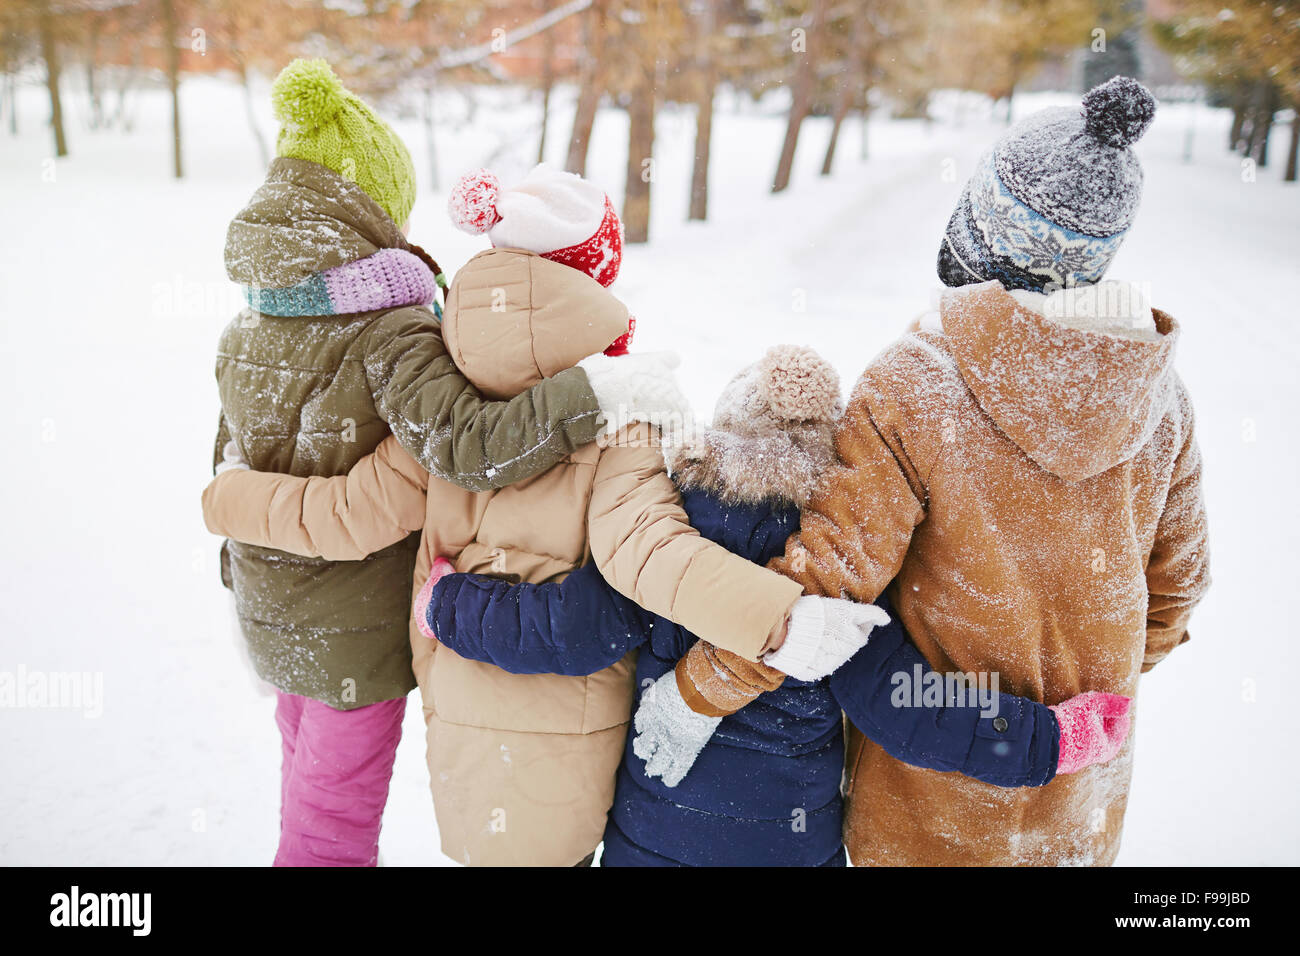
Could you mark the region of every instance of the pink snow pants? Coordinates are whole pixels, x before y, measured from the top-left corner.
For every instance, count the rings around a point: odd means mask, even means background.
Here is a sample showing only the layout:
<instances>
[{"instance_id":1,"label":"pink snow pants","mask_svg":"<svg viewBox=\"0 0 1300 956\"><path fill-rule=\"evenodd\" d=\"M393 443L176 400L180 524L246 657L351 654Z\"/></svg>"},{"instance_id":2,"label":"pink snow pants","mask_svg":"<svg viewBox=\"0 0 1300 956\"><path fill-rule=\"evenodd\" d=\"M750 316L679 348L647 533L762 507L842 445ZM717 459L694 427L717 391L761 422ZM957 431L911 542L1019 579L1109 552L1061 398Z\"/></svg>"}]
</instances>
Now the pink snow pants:
<instances>
[{"instance_id":1,"label":"pink snow pants","mask_svg":"<svg viewBox=\"0 0 1300 956\"><path fill-rule=\"evenodd\" d=\"M274 866L376 866L382 816L387 798L406 702L404 697L342 712L310 698L277 691L276 719L283 741L281 835Z\"/></svg>"}]
</instances>

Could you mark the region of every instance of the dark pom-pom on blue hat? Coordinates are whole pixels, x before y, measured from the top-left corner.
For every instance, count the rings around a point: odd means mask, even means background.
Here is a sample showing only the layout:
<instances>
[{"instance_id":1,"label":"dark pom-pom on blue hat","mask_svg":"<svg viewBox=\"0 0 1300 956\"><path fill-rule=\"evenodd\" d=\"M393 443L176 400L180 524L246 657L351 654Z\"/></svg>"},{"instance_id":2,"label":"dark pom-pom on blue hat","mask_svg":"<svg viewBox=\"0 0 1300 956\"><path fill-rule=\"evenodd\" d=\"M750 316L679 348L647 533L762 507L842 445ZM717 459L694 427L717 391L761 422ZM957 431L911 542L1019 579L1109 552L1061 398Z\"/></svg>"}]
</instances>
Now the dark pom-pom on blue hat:
<instances>
[{"instance_id":1,"label":"dark pom-pom on blue hat","mask_svg":"<svg viewBox=\"0 0 1300 956\"><path fill-rule=\"evenodd\" d=\"M1094 283L1101 279L1134 219L1141 196L1143 176L1140 163L1129 146L1141 137L1153 121L1157 103L1149 91L1135 79L1119 76L1087 92L1081 106L1051 108L1031 114L1006 133L982 160L964 189L940 247L938 273L944 284L954 286L997 279L1008 288L1035 290Z\"/></svg>"},{"instance_id":2,"label":"dark pom-pom on blue hat","mask_svg":"<svg viewBox=\"0 0 1300 956\"><path fill-rule=\"evenodd\" d=\"M1150 92L1137 80L1123 76L1118 76L1092 89L1082 99L1085 127L1092 136L1104 144L1118 148L1126 147L1137 141L1150 126L1156 112L1156 101Z\"/></svg>"}]
</instances>

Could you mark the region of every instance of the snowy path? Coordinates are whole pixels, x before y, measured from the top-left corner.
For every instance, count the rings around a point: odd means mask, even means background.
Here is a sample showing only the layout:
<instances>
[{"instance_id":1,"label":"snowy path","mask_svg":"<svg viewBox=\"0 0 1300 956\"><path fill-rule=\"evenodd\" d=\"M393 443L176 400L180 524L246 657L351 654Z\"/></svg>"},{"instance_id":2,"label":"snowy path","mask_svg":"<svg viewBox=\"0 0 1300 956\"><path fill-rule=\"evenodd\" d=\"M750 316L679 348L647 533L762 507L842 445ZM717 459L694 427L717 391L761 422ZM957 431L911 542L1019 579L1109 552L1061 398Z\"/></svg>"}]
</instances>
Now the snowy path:
<instances>
[{"instance_id":1,"label":"snowy path","mask_svg":"<svg viewBox=\"0 0 1300 956\"><path fill-rule=\"evenodd\" d=\"M236 92L197 81L185 87L191 180L179 186L167 181L163 100L145 98L136 137L73 135L74 159L58 165L56 183L42 182L46 147L36 92L24 99L24 136L0 152L0 202L10 226L0 238L1 418L10 442L0 485L9 508L0 578L0 671L95 672L103 674L103 716L48 709L0 710L0 863L262 864L270 858L276 834L278 748L269 699L256 697L235 651L226 600L215 578L215 548L198 515L216 412L211 350L233 307L220 262L225 224L260 178ZM1280 186L1273 170L1246 184L1234 159L1218 153L1223 117L1201 111L1196 164L1180 162L1184 113L1164 112L1141 149L1149 177L1143 212L1111 275L1152 282L1154 300L1184 323L1180 367L1196 401L1212 523L1216 586L1193 622L1193 641L1143 681L1135 779L1121 863L1300 862L1296 765L1284 695L1298 658L1291 609L1300 526L1296 500L1296 250L1300 245L1300 190ZM718 116L711 223L681 223L689 174L690 117L669 112L660 122L654 242L629 251L618 289L640 319L637 348L677 348L696 409L706 413L729 375L776 341L807 342L831 357L848 383L928 301L939 235L975 158L1000 126L873 122L870 162L857 162L857 129L847 131L834 177L816 178L827 126L809 123L790 193L769 198L765 186L781 132L780 119L726 108ZM440 863L423 762L422 723L412 701L381 845L388 864ZM505 104L440 140L443 174L477 165L501 146L521 165L535 148L534 111ZM452 270L479 247L446 227L439 196L426 191L416 208L413 235ZM598 124L590 174L605 185L622 181L623 116L610 112ZM423 171L423 139L415 123L401 126ZM560 109L550 141L562 147L567 118Z\"/></svg>"}]
</instances>

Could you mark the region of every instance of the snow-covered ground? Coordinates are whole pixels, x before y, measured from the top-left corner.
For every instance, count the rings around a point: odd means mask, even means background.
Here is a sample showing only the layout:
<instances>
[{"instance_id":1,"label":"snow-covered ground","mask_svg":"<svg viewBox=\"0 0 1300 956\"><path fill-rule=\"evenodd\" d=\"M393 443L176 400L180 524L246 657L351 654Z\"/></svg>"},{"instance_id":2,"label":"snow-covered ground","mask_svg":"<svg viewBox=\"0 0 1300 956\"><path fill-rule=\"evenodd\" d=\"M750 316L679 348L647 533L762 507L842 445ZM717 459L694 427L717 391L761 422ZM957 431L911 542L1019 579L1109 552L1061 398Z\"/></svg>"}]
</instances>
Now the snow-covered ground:
<instances>
[{"instance_id":1,"label":"snow-covered ground","mask_svg":"<svg viewBox=\"0 0 1300 956\"><path fill-rule=\"evenodd\" d=\"M167 105L160 93L141 94L135 134L86 132L83 101L70 97L71 158L53 165L40 90L23 90L19 138L0 130L0 418L7 444L0 484L6 515L0 548L0 674L76 672L102 676L102 698L85 708L0 708L0 864L266 864L276 845L279 751L270 698L258 697L236 651L229 607L215 570L217 544L202 528L198 495L207 480L218 401L212 378L214 341L236 307L221 261L226 223L260 181L261 168L236 88L211 79L184 84L187 179L169 179ZM1285 695L1299 662L1293 609L1300 529L1296 490L1300 352L1295 299L1300 270L1300 187L1281 185L1276 168L1245 182L1239 161L1222 150L1227 116L1204 108L1166 107L1139 148L1148 174L1143 210L1110 275L1150 282L1155 302L1184 324L1179 366L1196 401L1213 535L1215 585L1193 621L1193 640L1143 681L1135 778L1120 861L1127 864L1300 864L1299 772ZM693 129L689 111L665 111L658 128L653 243L629 249L617 290L639 316L639 349L677 348L695 406L706 413L726 379L770 343L809 343L832 359L848 382L929 300L939 236L976 157L1003 128L977 107L941 123L872 121L869 162L858 161L858 127L847 129L833 177L816 177L829 125L818 119L806 124L792 190L774 199L766 190L783 127L775 105L741 107L724 99L715 129L710 223L684 223ZM441 99L437 148L444 182L478 164L521 171L536 154L537 108L521 91L484 93L471 120L458 93ZM451 863L439 854L423 759L423 724L411 703L381 844L388 865ZM417 121L398 121L423 177L411 235L452 271L482 245L450 228L430 181L424 131ZM625 116L606 110L597 122L589 174L618 198L624 165ZM550 132L549 159L561 163L571 114L563 98ZM1195 161L1181 159L1187 128L1195 128ZM1023 98L1018 113L1045 101Z\"/></svg>"}]
</instances>

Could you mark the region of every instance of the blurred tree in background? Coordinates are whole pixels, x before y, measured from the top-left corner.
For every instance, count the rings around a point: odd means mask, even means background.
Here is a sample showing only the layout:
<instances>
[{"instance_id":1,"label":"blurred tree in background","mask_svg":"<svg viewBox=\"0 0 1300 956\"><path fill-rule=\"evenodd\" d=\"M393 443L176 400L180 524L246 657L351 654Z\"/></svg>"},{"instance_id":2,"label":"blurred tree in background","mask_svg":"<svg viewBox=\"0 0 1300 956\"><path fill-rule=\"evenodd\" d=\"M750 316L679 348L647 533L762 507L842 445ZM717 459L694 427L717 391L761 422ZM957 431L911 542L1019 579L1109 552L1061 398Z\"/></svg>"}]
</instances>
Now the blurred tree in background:
<instances>
[{"instance_id":1,"label":"blurred tree in background","mask_svg":"<svg viewBox=\"0 0 1300 956\"><path fill-rule=\"evenodd\" d=\"M1289 146L1284 179L1291 182L1297 181L1297 157L1300 152L1300 3L1295 0L1239 0L1229 5L1208 0L1177 0L1155 25L1156 36L1165 47L1175 53L1182 72L1206 85L1214 102L1229 106L1234 113L1227 146L1264 168L1269 164L1268 143L1276 115L1283 108L1291 111Z\"/></svg>"},{"instance_id":2,"label":"blurred tree in background","mask_svg":"<svg viewBox=\"0 0 1300 956\"><path fill-rule=\"evenodd\" d=\"M1139 77L1142 72L1140 40L1145 13L1145 4L1140 0L1100 0L1096 4L1096 23L1089 41L1090 51L1096 54L1085 58L1083 65L1082 86L1087 90L1119 75Z\"/></svg>"},{"instance_id":3,"label":"blurred tree in background","mask_svg":"<svg viewBox=\"0 0 1300 956\"><path fill-rule=\"evenodd\" d=\"M1117 74L1140 75L1151 51L1166 50L1183 77L1203 87L1209 100L1234 112L1228 147L1265 168L1274 119L1291 111L1285 179L1295 181L1300 123L1300 0L626 0L335 0L327 5L307 0L0 0L0 124L18 134L17 86L40 83L46 92L54 156L69 154L66 101L70 92L85 131L132 130L134 92L145 86L162 87L172 99L172 171L184 174L181 85L188 74L225 73L241 86L253 146L264 160L272 154L271 131L259 127L256 88L295 55L324 56L353 87L423 121L433 186L439 185L435 107L438 91L463 90L472 114L474 89L485 84L511 84L539 100L536 156L555 153L546 140L557 89L571 94L574 107L563 165L583 174L597 110L603 105L625 110L629 120L623 216L630 242L648 239L654 171L655 116L669 103L694 111L695 153L686 213L690 219L707 219L715 105L722 90L784 109L786 130L774 161L773 192L790 184L803 126L809 116L827 117L831 126L820 173L831 176L850 119L861 125L859 159L867 158L866 118L875 110L926 120L936 91L961 90L988 97L1011 119L1015 94L1047 74L1058 88L1084 89Z\"/></svg>"}]
</instances>

